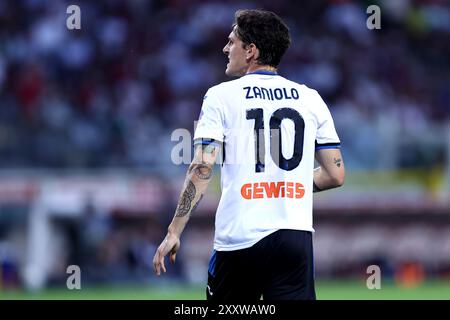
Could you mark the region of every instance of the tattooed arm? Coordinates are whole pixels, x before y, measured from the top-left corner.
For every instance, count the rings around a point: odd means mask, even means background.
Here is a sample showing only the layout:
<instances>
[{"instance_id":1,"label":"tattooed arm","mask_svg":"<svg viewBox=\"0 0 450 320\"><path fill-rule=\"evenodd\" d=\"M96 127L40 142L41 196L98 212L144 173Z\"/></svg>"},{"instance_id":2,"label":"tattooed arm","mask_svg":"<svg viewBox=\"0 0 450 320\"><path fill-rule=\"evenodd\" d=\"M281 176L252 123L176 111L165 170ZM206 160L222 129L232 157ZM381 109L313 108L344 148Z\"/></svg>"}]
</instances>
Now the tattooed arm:
<instances>
[{"instance_id":1,"label":"tattooed arm","mask_svg":"<svg viewBox=\"0 0 450 320\"><path fill-rule=\"evenodd\" d=\"M154 269L157 275L160 275L161 271L166 272L164 261L165 256L170 252L170 261L174 264L177 252L180 246L180 237L190 217L190 215L196 208L203 196L211 179L213 171L213 167L220 148L213 143L208 145L196 145L194 158L188 170L175 213L174 217L168 228L167 235L157 250L153 260Z\"/></svg>"},{"instance_id":2,"label":"tattooed arm","mask_svg":"<svg viewBox=\"0 0 450 320\"><path fill-rule=\"evenodd\" d=\"M324 190L333 188L338 187L343 185L345 176L345 169L341 154L340 149L321 149L317 150L315 156L320 166L314 170L314 177L313 192L319 192Z\"/></svg>"}]
</instances>

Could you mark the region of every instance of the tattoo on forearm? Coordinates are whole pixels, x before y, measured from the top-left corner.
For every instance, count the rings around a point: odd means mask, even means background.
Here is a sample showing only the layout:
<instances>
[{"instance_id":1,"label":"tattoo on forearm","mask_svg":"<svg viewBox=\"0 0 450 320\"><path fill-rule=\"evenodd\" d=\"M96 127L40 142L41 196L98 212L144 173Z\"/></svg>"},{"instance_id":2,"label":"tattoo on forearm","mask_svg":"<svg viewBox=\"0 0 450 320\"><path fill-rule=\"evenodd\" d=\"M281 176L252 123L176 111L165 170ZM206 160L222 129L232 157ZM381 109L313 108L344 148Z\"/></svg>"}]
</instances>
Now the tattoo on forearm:
<instances>
[{"instance_id":1,"label":"tattoo on forearm","mask_svg":"<svg viewBox=\"0 0 450 320\"><path fill-rule=\"evenodd\" d=\"M196 176L203 180L207 180L211 178L213 172L212 167L213 166L203 161L202 164L193 164L189 169L188 173L194 172Z\"/></svg>"},{"instance_id":2,"label":"tattoo on forearm","mask_svg":"<svg viewBox=\"0 0 450 320\"><path fill-rule=\"evenodd\" d=\"M182 195L181 195L179 203L176 212L175 216L178 217L182 217L186 215L190 212L191 206L196 193L196 189L194 184L190 181L189 181L188 185Z\"/></svg>"},{"instance_id":3,"label":"tattoo on forearm","mask_svg":"<svg viewBox=\"0 0 450 320\"><path fill-rule=\"evenodd\" d=\"M212 175L212 170L211 166L204 164L202 164L195 167L195 173L200 179L205 180L210 179Z\"/></svg>"},{"instance_id":4,"label":"tattoo on forearm","mask_svg":"<svg viewBox=\"0 0 450 320\"><path fill-rule=\"evenodd\" d=\"M203 198L203 194L202 194L197 202L196 202L191 211L191 213L195 211L198 205L202 199Z\"/></svg>"},{"instance_id":5,"label":"tattoo on forearm","mask_svg":"<svg viewBox=\"0 0 450 320\"><path fill-rule=\"evenodd\" d=\"M340 167L341 165L342 160L339 158L338 159L334 158L333 157L334 161L333 159L334 163L338 166L336 167Z\"/></svg>"},{"instance_id":6,"label":"tattoo on forearm","mask_svg":"<svg viewBox=\"0 0 450 320\"><path fill-rule=\"evenodd\" d=\"M193 202L197 191L195 186L192 181L189 180L187 186L183 192L180 198L178 205L176 209L175 217L183 217L187 215L191 212L195 210L204 195L201 195L198 201L194 204ZM202 180L208 180L211 178L213 170L213 164L207 162L202 160L201 163L192 163L188 170L188 174L194 173L196 177ZM212 145L204 145L201 152L211 154L216 151L216 147Z\"/></svg>"}]
</instances>

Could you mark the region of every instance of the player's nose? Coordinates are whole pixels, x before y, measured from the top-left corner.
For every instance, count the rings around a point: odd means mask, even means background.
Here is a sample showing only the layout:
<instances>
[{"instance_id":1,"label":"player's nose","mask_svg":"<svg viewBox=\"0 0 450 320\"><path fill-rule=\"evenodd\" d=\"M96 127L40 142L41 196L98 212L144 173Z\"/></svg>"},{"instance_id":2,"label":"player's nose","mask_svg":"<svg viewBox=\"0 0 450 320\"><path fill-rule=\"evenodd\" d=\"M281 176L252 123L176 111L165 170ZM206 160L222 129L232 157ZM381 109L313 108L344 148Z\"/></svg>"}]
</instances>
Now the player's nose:
<instances>
[{"instance_id":1,"label":"player's nose","mask_svg":"<svg viewBox=\"0 0 450 320\"><path fill-rule=\"evenodd\" d=\"M228 55L229 52L228 45L225 45L223 49L223 53L226 55Z\"/></svg>"}]
</instances>

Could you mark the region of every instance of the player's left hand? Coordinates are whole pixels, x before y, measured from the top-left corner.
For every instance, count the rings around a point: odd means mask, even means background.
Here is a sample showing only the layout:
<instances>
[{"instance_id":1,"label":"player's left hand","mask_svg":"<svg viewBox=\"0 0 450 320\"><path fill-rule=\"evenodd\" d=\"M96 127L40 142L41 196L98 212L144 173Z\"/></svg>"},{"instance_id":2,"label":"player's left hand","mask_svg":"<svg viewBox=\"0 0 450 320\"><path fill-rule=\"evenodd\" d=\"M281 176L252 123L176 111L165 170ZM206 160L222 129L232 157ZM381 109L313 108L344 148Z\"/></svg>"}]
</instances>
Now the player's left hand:
<instances>
[{"instance_id":1,"label":"player's left hand","mask_svg":"<svg viewBox=\"0 0 450 320\"><path fill-rule=\"evenodd\" d=\"M166 270L164 260L165 256L170 252L170 262L175 264L176 254L179 249L180 245L180 241L179 237L175 236L176 235L167 234L165 238L158 248L153 259L153 264L155 273L159 276L161 273L161 269L165 274Z\"/></svg>"}]
</instances>

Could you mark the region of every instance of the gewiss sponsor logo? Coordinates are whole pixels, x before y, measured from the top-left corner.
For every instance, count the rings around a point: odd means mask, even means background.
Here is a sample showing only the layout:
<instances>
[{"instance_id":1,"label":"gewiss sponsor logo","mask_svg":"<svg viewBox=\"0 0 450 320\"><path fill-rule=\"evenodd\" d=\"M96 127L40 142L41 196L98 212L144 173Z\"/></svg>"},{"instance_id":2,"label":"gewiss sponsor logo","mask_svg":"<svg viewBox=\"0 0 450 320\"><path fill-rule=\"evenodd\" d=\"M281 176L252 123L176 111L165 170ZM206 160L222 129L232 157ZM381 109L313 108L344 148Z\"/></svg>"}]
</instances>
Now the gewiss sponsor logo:
<instances>
[{"instance_id":1,"label":"gewiss sponsor logo","mask_svg":"<svg viewBox=\"0 0 450 320\"><path fill-rule=\"evenodd\" d=\"M252 199L273 198L292 198L299 199L303 197L305 193L305 189L303 183L293 182L270 182L248 183L242 185L241 190L241 194L243 198L248 200Z\"/></svg>"}]
</instances>

